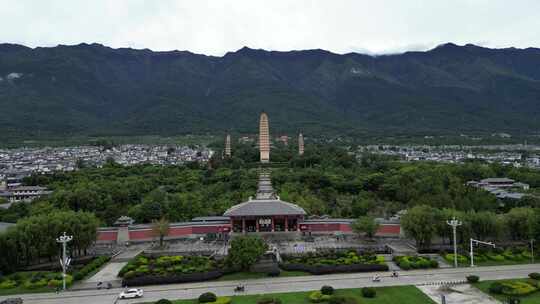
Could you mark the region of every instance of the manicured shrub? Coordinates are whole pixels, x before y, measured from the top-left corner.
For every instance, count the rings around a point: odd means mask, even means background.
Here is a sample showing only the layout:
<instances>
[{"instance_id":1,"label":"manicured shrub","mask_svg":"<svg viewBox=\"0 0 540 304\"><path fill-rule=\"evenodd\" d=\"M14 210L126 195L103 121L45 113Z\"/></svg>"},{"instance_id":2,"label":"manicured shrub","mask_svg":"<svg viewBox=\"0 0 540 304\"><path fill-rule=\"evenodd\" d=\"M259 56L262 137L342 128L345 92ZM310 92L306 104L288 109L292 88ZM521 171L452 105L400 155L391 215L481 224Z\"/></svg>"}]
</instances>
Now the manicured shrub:
<instances>
[{"instance_id":1,"label":"manicured shrub","mask_svg":"<svg viewBox=\"0 0 540 304\"><path fill-rule=\"evenodd\" d=\"M135 271L129 271L127 272L123 275L124 279L130 279L135 277L136 275Z\"/></svg>"},{"instance_id":2,"label":"manicured shrub","mask_svg":"<svg viewBox=\"0 0 540 304\"><path fill-rule=\"evenodd\" d=\"M326 286L322 286L321 291L322 294L325 295L332 295L334 292L334 288L332 286L324 285Z\"/></svg>"},{"instance_id":3,"label":"manicured shrub","mask_svg":"<svg viewBox=\"0 0 540 304\"><path fill-rule=\"evenodd\" d=\"M322 294L321 291L315 291L309 294L309 301L313 303L318 303L328 301L331 297L332 296Z\"/></svg>"},{"instance_id":4,"label":"manicured shrub","mask_svg":"<svg viewBox=\"0 0 540 304\"><path fill-rule=\"evenodd\" d=\"M13 288L17 286L17 282L15 280L11 280L7 279L9 280L4 280L4 281L0 283L0 289L9 289Z\"/></svg>"},{"instance_id":5,"label":"manicured shrub","mask_svg":"<svg viewBox=\"0 0 540 304\"><path fill-rule=\"evenodd\" d=\"M161 299L157 301L156 300L155 304L172 304L172 302L170 300L166 299Z\"/></svg>"},{"instance_id":6,"label":"manicured shrub","mask_svg":"<svg viewBox=\"0 0 540 304\"><path fill-rule=\"evenodd\" d=\"M89 263L74 273L73 278L74 276L74 280L81 280L87 276L89 274L99 268L110 260L110 257L102 256L103 257L98 257L94 259Z\"/></svg>"},{"instance_id":7,"label":"manicured shrub","mask_svg":"<svg viewBox=\"0 0 540 304\"><path fill-rule=\"evenodd\" d=\"M529 276L529 278L536 280L540 280L540 273L534 272L535 273L531 273L527 276Z\"/></svg>"},{"instance_id":8,"label":"manicured shrub","mask_svg":"<svg viewBox=\"0 0 540 304\"><path fill-rule=\"evenodd\" d=\"M362 295L362 296L366 298L374 298L376 295L376 290L373 288L369 287L365 287L361 289Z\"/></svg>"},{"instance_id":9,"label":"manicured shrub","mask_svg":"<svg viewBox=\"0 0 540 304\"><path fill-rule=\"evenodd\" d=\"M475 275L470 275L466 277L467 282L470 283L475 283L479 282L479 277Z\"/></svg>"},{"instance_id":10,"label":"manicured shrub","mask_svg":"<svg viewBox=\"0 0 540 304\"><path fill-rule=\"evenodd\" d=\"M201 294L198 299L198 302L201 303L209 303L214 302L217 300L217 296L214 293L208 292Z\"/></svg>"},{"instance_id":11,"label":"manicured shrub","mask_svg":"<svg viewBox=\"0 0 540 304\"><path fill-rule=\"evenodd\" d=\"M502 294L503 292L503 288L504 286L499 282L493 282L489 287L489 292L496 294Z\"/></svg>"},{"instance_id":12,"label":"manicured shrub","mask_svg":"<svg viewBox=\"0 0 540 304\"><path fill-rule=\"evenodd\" d=\"M517 296L521 296L529 294L536 291L537 289L536 287L529 284L525 282L519 281L509 281L501 283L503 287L502 289L502 293L506 295Z\"/></svg>"},{"instance_id":13,"label":"manicured shrub","mask_svg":"<svg viewBox=\"0 0 540 304\"><path fill-rule=\"evenodd\" d=\"M410 262L405 260L400 263L399 262L399 267L403 270L410 270L411 268L411 264Z\"/></svg>"},{"instance_id":14,"label":"manicured shrub","mask_svg":"<svg viewBox=\"0 0 540 304\"><path fill-rule=\"evenodd\" d=\"M257 304L280 304L282 303L280 299L279 298L265 297L266 298L262 298L257 301Z\"/></svg>"},{"instance_id":15,"label":"manicured shrub","mask_svg":"<svg viewBox=\"0 0 540 304\"><path fill-rule=\"evenodd\" d=\"M461 255L458 254L457 257L458 263L463 264L467 263L468 261L468 257ZM444 254L444 259L448 262L453 264L454 262L454 254L446 254L445 256Z\"/></svg>"},{"instance_id":16,"label":"manicured shrub","mask_svg":"<svg viewBox=\"0 0 540 304\"><path fill-rule=\"evenodd\" d=\"M503 255L497 254L488 254L487 257L492 260L497 262L501 262L505 260L505 257Z\"/></svg>"},{"instance_id":17,"label":"manicured shrub","mask_svg":"<svg viewBox=\"0 0 540 304\"><path fill-rule=\"evenodd\" d=\"M230 304L232 300L231 299L230 297L218 297L216 301L212 302L212 304Z\"/></svg>"}]
</instances>

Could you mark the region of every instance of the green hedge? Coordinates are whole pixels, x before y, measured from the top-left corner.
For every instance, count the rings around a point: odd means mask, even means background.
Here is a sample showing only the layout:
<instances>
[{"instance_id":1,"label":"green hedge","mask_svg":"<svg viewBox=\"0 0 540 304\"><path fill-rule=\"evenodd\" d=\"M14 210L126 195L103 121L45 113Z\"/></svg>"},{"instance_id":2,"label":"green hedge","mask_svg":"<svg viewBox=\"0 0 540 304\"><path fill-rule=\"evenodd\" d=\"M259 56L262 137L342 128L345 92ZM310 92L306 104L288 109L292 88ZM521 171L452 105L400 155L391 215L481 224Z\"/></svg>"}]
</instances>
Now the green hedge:
<instances>
[{"instance_id":1,"label":"green hedge","mask_svg":"<svg viewBox=\"0 0 540 304\"><path fill-rule=\"evenodd\" d=\"M110 257L104 256L100 257L98 257L93 260L89 263L73 274L73 277L76 281L84 279L87 275L98 269L110 260Z\"/></svg>"},{"instance_id":2,"label":"green hedge","mask_svg":"<svg viewBox=\"0 0 540 304\"><path fill-rule=\"evenodd\" d=\"M45 287L56 288L63 286L62 274L55 272L17 272L1 278L0 281L0 289L5 290L14 288L19 287L29 290L41 288ZM69 286L73 283L73 277L70 275L66 275L66 285Z\"/></svg>"},{"instance_id":3,"label":"green hedge","mask_svg":"<svg viewBox=\"0 0 540 304\"><path fill-rule=\"evenodd\" d=\"M223 268L223 265L211 258L203 256L164 256L157 258L152 258L144 256L139 256L131 261L121 269L118 275L128 280L138 277L151 276L170 276L212 272Z\"/></svg>"},{"instance_id":4,"label":"green hedge","mask_svg":"<svg viewBox=\"0 0 540 304\"><path fill-rule=\"evenodd\" d=\"M492 261L493 262L500 262L502 263L506 261L519 262L525 262L531 260L531 253L525 248L521 247L517 247L504 250L502 249L491 250L487 251L483 250L479 250L474 256L474 260L479 263ZM458 255L458 264L467 264L470 260L468 256L462 255ZM453 264L454 262L454 254L444 254L443 257L447 262Z\"/></svg>"},{"instance_id":5,"label":"green hedge","mask_svg":"<svg viewBox=\"0 0 540 304\"><path fill-rule=\"evenodd\" d=\"M300 256L296 255L282 255L283 261L280 265L282 269L290 271L304 271L313 274L328 274L333 273L356 272L387 271L388 267L384 261L384 257L371 254L360 255L352 250L348 252L336 252L310 253L304 254Z\"/></svg>"},{"instance_id":6,"label":"green hedge","mask_svg":"<svg viewBox=\"0 0 540 304\"><path fill-rule=\"evenodd\" d=\"M406 270L415 269L419 269L438 268L439 266L438 262L429 258L425 257L417 256L394 256L393 260L401 269Z\"/></svg>"},{"instance_id":7,"label":"green hedge","mask_svg":"<svg viewBox=\"0 0 540 304\"><path fill-rule=\"evenodd\" d=\"M538 290L538 286L537 286L536 282L514 281L504 281L502 282L493 282L489 287L489 292L496 294L502 294L510 296L522 296L527 295L534 292Z\"/></svg>"}]
</instances>

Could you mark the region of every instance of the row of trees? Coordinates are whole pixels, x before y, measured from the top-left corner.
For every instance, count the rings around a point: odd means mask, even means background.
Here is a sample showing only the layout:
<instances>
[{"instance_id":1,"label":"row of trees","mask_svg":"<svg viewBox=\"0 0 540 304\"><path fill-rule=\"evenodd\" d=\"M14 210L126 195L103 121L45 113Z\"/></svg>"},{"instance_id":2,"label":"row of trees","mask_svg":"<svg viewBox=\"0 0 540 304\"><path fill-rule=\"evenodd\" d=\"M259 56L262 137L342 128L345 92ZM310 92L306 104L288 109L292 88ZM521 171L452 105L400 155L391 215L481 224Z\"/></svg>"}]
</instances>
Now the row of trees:
<instances>
[{"instance_id":1,"label":"row of trees","mask_svg":"<svg viewBox=\"0 0 540 304\"><path fill-rule=\"evenodd\" d=\"M522 241L540 238L540 208L519 207L511 209L509 212L500 214L489 211L468 211L466 212L453 209L439 209L424 205L420 205L412 208L401 218L401 224L407 235L415 240L418 247L423 249L428 248L435 237L440 237L443 242L450 243L452 236L452 229L446 222L454 217L462 222L457 231L458 243L466 243L471 237L476 239L485 240L491 240L495 241L499 240Z\"/></svg>"},{"instance_id":2,"label":"row of trees","mask_svg":"<svg viewBox=\"0 0 540 304\"><path fill-rule=\"evenodd\" d=\"M499 204L494 196L486 192L464 185L468 180L502 176L518 177L520 181L529 182L534 186L535 180L540 179L540 172L522 168L518 169L494 164L472 163L460 164L424 163L404 163L376 155L365 155L358 161L345 149L322 147L310 147L302 159L296 156L292 148L282 147L273 152L273 158L283 158L285 165L274 169L272 173L273 182L282 199L299 204L310 214L357 218L371 213L378 216L389 216L397 211L418 205L427 205L437 208L450 208L463 211L479 211L506 212L514 207L540 207L540 200L534 196ZM223 160L216 156L206 168L194 164L187 166L161 166L145 165L124 167L112 163L100 168L85 168L76 172L34 176L28 179L26 183L44 185L54 190L54 195L43 200L57 209L94 212L104 225L111 225L119 216L128 214L140 223L147 223L165 216L171 221L183 221L199 215L219 215L231 206L245 200L256 191L257 169L248 165L236 167L235 163L243 157L252 161L257 150L249 146L239 146L231 159ZM14 208L6 211L0 210L0 220L12 221L36 212Z\"/></svg>"},{"instance_id":3,"label":"row of trees","mask_svg":"<svg viewBox=\"0 0 540 304\"><path fill-rule=\"evenodd\" d=\"M54 211L52 212L20 219L15 226L11 227L4 233L0 234L0 269L5 272L10 272L15 270L22 266L41 261L41 260L52 261L60 252L60 245L56 242L56 238L64 232L73 236L73 240L68 244L72 256L85 255L87 249L92 245L96 238L97 231L99 220L91 213L85 212L63 211Z\"/></svg>"}]
</instances>

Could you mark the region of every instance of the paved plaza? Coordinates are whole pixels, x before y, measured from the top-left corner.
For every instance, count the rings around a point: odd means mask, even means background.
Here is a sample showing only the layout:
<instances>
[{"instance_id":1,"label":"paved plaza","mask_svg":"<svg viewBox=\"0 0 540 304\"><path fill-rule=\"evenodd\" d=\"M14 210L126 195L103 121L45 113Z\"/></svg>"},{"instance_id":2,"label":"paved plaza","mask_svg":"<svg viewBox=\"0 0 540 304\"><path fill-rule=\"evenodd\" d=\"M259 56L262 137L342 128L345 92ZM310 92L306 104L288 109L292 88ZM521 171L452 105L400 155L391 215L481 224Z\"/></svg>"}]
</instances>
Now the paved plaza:
<instances>
[{"instance_id":1,"label":"paved plaza","mask_svg":"<svg viewBox=\"0 0 540 304\"><path fill-rule=\"evenodd\" d=\"M441 304L442 300L441 295L444 295L446 303L475 304L500 304L500 302L486 294L474 287L468 284L460 284L462 285L448 286L450 287L442 286L419 286L418 288L424 292L427 295L434 301L439 304Z\"/></svg>"}]
</instances>

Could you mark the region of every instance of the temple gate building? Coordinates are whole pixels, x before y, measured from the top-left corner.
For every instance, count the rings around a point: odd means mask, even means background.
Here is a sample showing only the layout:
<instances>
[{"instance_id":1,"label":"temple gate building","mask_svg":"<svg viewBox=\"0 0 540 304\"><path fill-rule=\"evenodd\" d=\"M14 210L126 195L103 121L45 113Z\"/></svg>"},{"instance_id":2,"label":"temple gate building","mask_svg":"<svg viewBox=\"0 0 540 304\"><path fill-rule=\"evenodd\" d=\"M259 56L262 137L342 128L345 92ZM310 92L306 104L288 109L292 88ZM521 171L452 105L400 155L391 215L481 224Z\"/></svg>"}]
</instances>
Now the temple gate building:
<instances>
[{"instance_id":1,"label":"temple gate building","mask_svg":"<svg viewBox=\"0 0 540 304\"><path fill-rule=\"evenodd\" d=\"M225 212L224 216L229 217L231 222L233 232L241 233L252 232L280 232L299 231L300 227L299 223L303 221L306 213L302 208L294 204L280 200L279 196L276 195L271 184L270 175L267 173L261 173L259 178L258 189L255 198L250 197L248 201L239 204L232 207Z\"/></svg>"}]
</instances>

